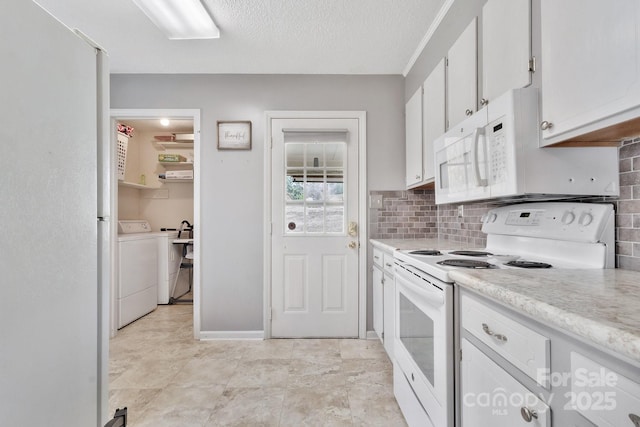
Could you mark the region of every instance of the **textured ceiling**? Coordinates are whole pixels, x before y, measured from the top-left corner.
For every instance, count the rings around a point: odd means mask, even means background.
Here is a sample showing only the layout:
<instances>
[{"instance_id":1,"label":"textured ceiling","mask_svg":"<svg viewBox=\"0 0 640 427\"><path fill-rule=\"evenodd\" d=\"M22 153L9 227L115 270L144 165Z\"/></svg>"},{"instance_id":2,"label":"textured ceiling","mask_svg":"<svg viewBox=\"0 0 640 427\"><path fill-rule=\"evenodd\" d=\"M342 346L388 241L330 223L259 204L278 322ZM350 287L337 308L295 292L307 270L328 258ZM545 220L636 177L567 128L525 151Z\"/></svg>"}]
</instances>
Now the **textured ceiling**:
<instances>
[{"instance_id":1,"label":"textured ceiling","mask_svg":"<svg viewBox=\"0 0 640 427\"><path fill-rule=\"evenodd\" d=\"M402 74L446 0L203 0L221 31L221 38L210 40L168 40L130 0L35 0L69 27L81 31L105 49L109 53L111 70L115 73L194 73L297 74Z\"/></svg>"}]
</instances>

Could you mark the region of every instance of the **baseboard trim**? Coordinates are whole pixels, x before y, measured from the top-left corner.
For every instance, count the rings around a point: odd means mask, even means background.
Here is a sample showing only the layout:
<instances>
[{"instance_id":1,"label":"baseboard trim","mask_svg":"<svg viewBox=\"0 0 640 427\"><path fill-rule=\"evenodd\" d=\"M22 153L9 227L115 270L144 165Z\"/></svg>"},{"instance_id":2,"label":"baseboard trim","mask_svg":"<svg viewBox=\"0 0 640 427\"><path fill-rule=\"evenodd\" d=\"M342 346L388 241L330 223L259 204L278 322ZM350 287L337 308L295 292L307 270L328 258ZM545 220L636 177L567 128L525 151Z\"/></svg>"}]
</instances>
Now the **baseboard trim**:
<instances>
[{"instance_id":1,"label":"baseboard trim","mask_svg":"<svg viewBox=\"0 0 640 427\"><path fill-rule=\"evenodd\" d=\"M261 331L200 331L200 340L264 340L264 331L260 330Z\"/></svg>"},{"instance_id":2,"label":"baseboard trim","mask_svg":"<svg viewBox=\"0 0 640 427\"><path fill-rule=\"evenodd\" d=\"M374 331L367 331L366 335L366 339L369 340L379 340L379 338L376 332Z\"/></svg>"}]
</instances>

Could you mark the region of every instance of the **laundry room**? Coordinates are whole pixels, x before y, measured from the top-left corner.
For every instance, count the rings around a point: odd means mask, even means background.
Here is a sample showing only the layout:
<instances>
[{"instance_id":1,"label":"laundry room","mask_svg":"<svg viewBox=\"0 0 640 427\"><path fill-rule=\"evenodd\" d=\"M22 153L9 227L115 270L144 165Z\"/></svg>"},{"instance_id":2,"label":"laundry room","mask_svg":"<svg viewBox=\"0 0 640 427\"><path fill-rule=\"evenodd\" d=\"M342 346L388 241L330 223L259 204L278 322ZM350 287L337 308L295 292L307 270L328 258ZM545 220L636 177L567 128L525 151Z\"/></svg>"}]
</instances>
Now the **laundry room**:
<instances>
[{"instance_id":1,"label":"laundry room","mask_svg":"<svg viewBox=\"0 0 640 427\"><path fill-rule=\"evenodd\" d=\"M191 304L194 209L193 167L194 163L194 129L193 120L158 117L151 119L129 119L118 123L117 142L117 196L119 261L117 265L118 285L112 308L116 325L111 326L120 329L152 311L160 304Z\"/></svg>"}]
</instances>

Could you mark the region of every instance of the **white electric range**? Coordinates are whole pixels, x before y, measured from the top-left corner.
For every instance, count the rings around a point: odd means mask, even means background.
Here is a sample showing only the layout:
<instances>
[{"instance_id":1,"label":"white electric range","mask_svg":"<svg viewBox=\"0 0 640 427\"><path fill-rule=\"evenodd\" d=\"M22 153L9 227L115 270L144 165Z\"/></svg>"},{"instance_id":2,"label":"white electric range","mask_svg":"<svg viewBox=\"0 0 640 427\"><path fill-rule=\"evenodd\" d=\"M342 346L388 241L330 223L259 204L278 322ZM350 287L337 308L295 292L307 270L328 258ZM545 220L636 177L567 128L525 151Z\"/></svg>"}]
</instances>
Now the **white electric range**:
<instances>
[{"instance_id":1,"label":"white electric range","mask_svg":"<svg viewBox=\"0 0 640 427\"><path fill-rule=\"evenodd\" d=\"M482 219L482 231L487 234L487 246L480 250L451 250L435 248L423 248L419 250L398 250L394 252L395 262L396 304L394 355L396 359L394 367L394 393L409 425L452 427L454 422L453 367L453 288L449 273L452 269L561 268L615 268L615 234L613 205L569 202L541 202L505 206L492 209Z\"/></svg>"}]
</instances>

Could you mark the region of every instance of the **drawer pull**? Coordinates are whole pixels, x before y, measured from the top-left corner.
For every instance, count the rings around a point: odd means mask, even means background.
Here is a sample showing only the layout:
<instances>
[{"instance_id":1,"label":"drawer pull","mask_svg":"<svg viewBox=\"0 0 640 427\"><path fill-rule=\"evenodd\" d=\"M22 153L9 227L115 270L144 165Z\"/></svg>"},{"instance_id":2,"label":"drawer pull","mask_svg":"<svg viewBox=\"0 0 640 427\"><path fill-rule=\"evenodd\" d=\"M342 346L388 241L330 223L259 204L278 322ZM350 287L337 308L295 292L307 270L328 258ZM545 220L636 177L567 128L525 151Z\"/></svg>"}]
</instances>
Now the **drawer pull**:
<instances>
[{"instance_id":1,"label":"drawer pull","mask_svg":"<svg viewBox=\"0 0 640 427\"><path fill-rule=\"evenodd\" d=\"M385 263L386 267L390 268L394 266L393 265L389 263Z\"/></svg>"},{"instance_id":2,"label":"drawer pull","mask_svg":"<svg viewBox=\"0 0 640 427\"><path fill-rule=\"evenodd\" d=\"M375 261L376 260L379 260L381 258L378 256L374 256Z\"/></svg>"},{"instance_id":3,"label":"drawer pull","mask_svg":"<svg viewBox=\"0 0 640 427\"><path fill-rule=\"evenodd\" d=\"M634 426L635 427L640 427L640 416L636 415L637 414L630 413L628 415Z\"/></svg>"},{"instance_id":4,"label":"drawer pull","mask_svg":"<svg viewBox=\"0 0 640 427\"><path fill-rule=\"evenodd\" d=\"M528 423L532 422L534 418L535 419L538 419L538 415L537 412L526 407L522 407L521 410L521 415L524 420Z\"/></svg>"},{"instance_id":5,"label":"drawer pull","mask_svg":"<svg viewBox=\"0 0 640 427\"><path fill-rule=\"evenodd\" d=\"M486 334L492 336L498 340L501 341L505 342L507 341L507 337L506 336L501 334L497 334L490 330L488 325L485 323L483 323L482 326L483 329Z\"/></svg>"}]
</instances>

